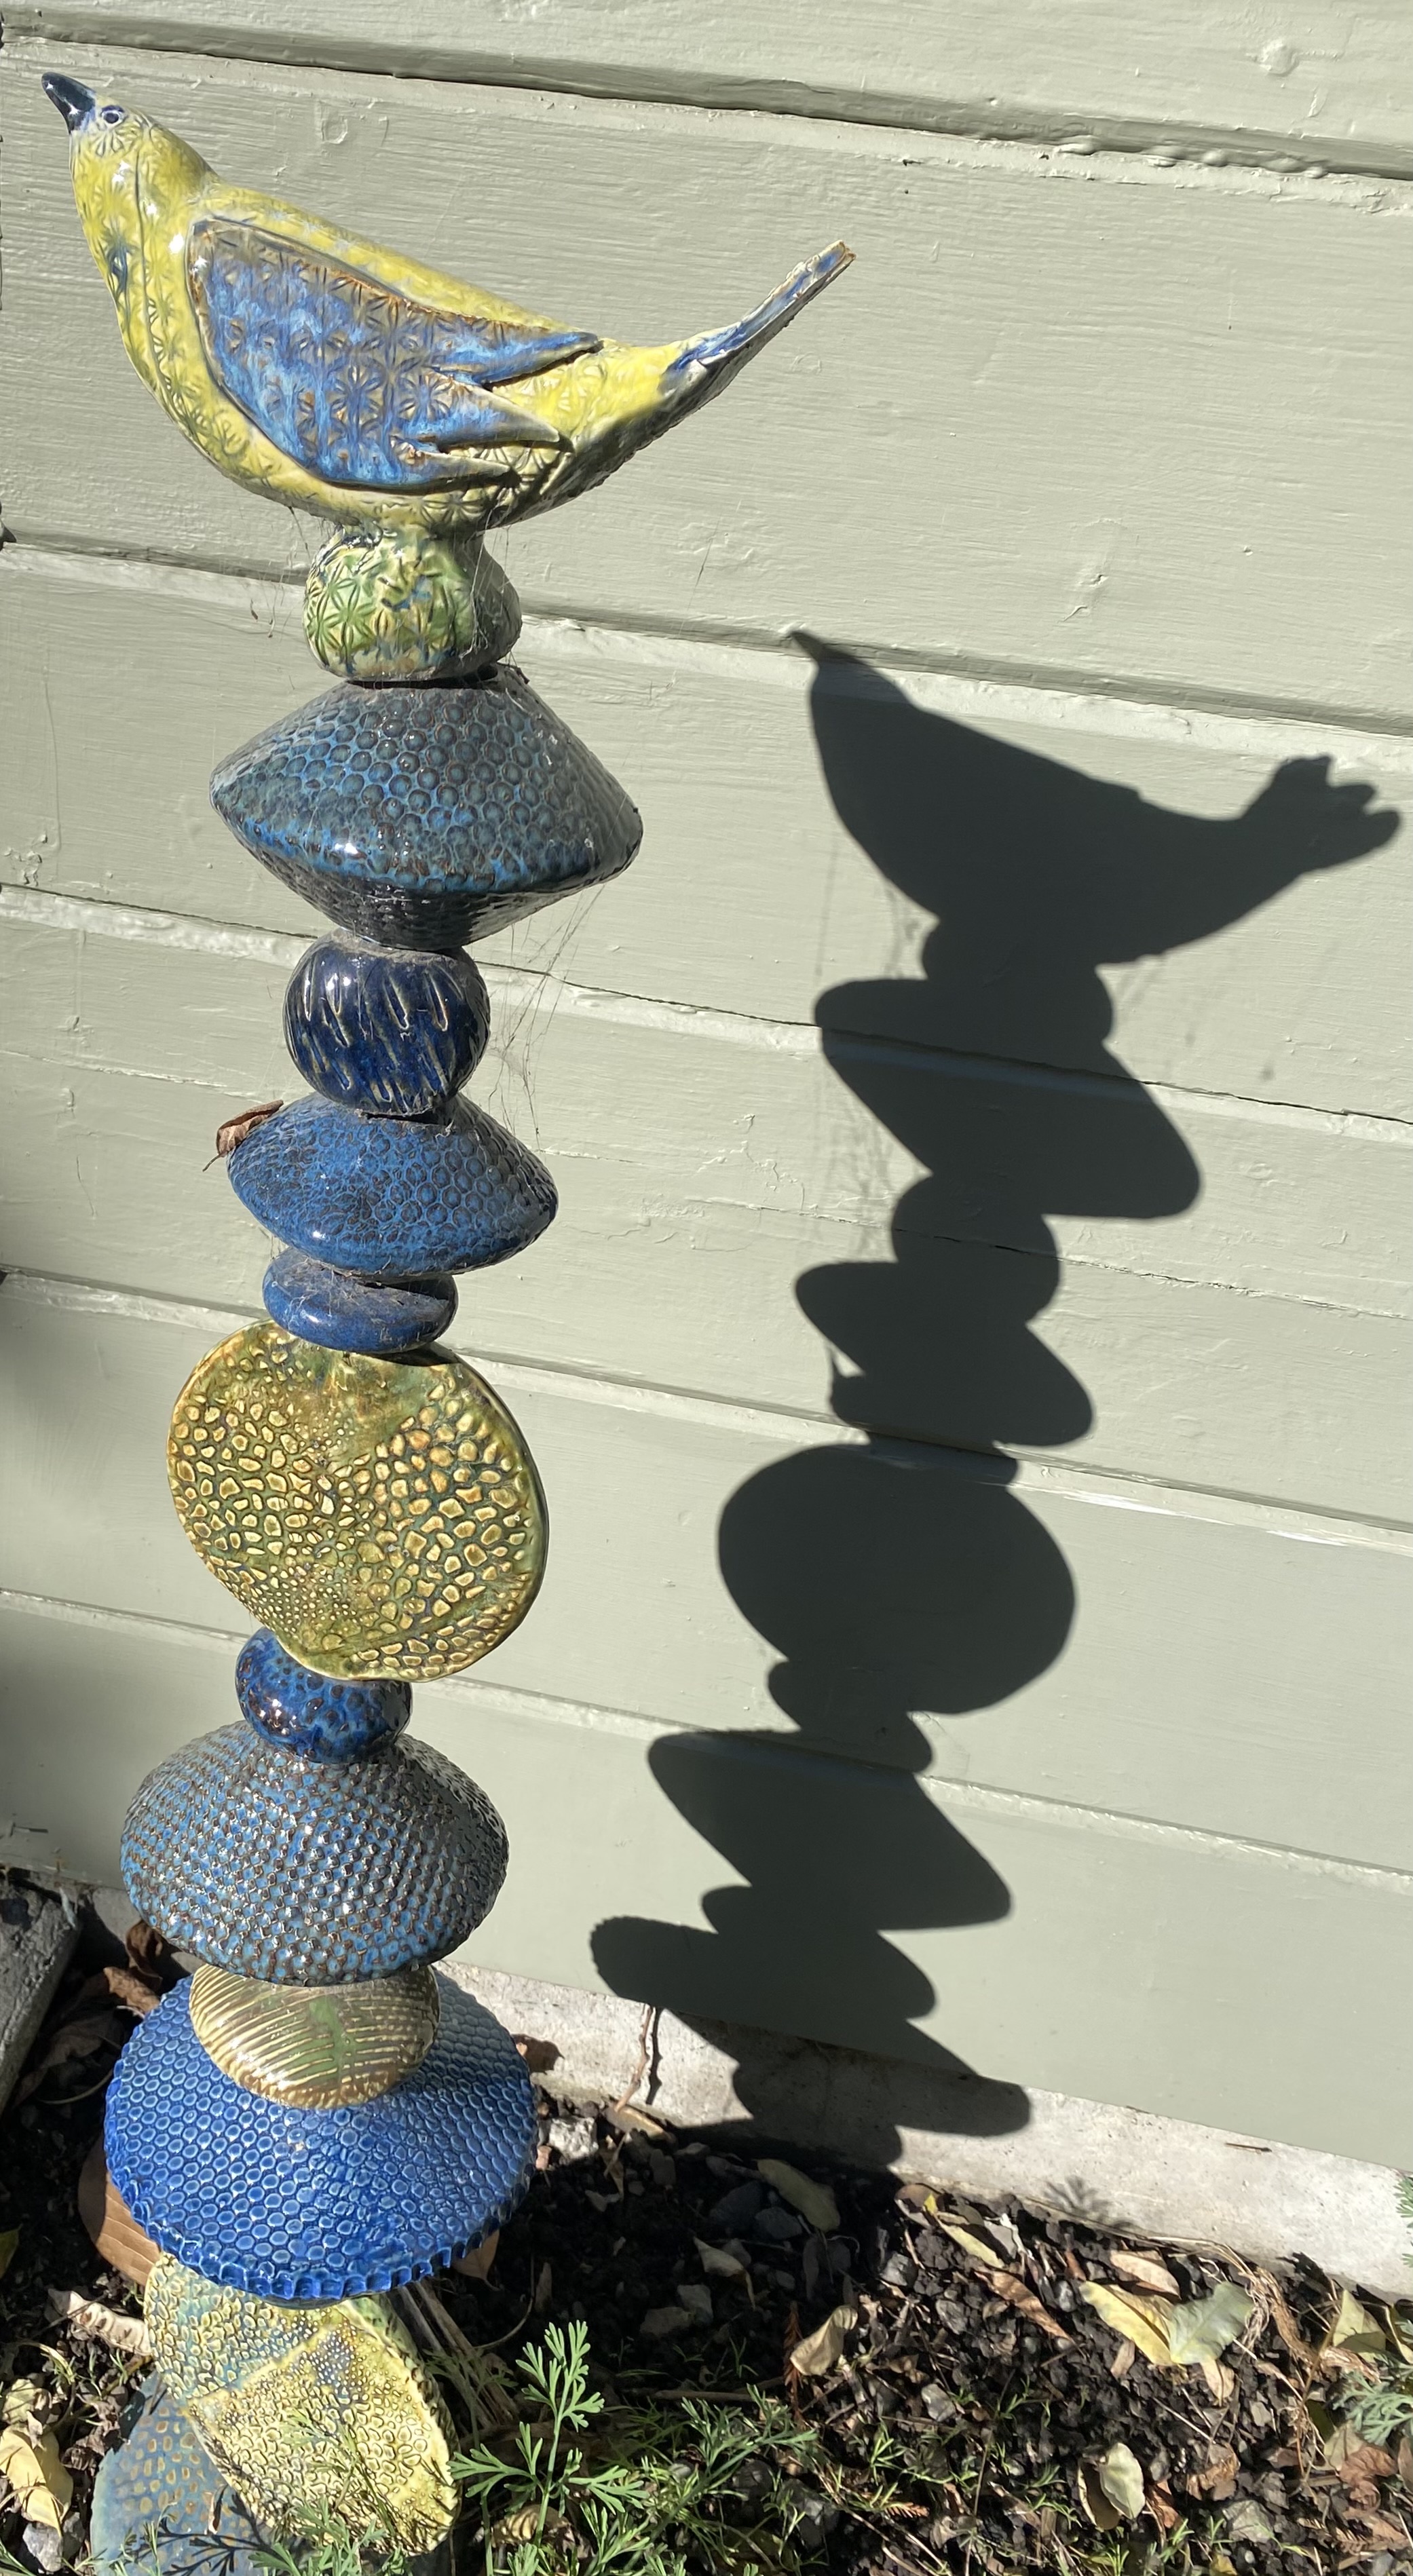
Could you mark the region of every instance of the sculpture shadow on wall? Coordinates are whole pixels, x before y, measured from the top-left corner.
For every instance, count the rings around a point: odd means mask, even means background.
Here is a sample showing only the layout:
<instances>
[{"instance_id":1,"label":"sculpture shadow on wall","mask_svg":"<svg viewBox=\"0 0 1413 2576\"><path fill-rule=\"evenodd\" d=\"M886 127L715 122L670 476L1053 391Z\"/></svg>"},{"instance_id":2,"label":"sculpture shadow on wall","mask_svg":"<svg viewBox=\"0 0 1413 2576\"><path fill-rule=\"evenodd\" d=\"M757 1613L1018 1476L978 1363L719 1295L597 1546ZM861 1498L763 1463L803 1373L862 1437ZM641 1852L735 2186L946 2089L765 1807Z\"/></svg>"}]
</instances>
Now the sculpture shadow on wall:
<instances>
[{"instance_id":1,"label":"sculpture shadow on wall","mask_svg":"<svg viewBox=\"0 0 1413 2576\"><path fill-rule=\"evenodd\" d=\"M885 1935L998 1921L1011 1907L1006 1885L920 1782L934 1749L916 1718L998 1708L1060 1656L1076 1610L1063 1553L1012 1487L1010 1448L1042 1449L1076 1440L1093 1419L1086 1390L1032 1329L1060 1285L1051 1218L1161 1220L1193 1204L1201 1177L1186 1141L1108 1046L1113 1010L1100 971L1215 935L1311 872L1359 858L1388 840L1399 818L1369 811L1371 788L1331 785L1325 760L1287 762L1235 819L1196 819L920 708L866 664L802 637L817 666L810 701L822 770L840 819L883 877L936 920L915 975L836 986L816 1006L827 1060L858 1100L926 1170L892 1212L893 1261L836 1262L800 1277L798 1302L836 1354L832 1408L867 1444L812 1446L767 1467L735 1492L721 1518L719 1561L733 1601L779 1655L768 1686L797 1732L680 1733L654 1745L650 1765L668 1799L744 1881L703 1899L710 1930L620 1918L597 1928L593 1955L612 1990L670 2009L698 2027L732 2023L738 2093L760 2129L801 2136L799 2055L781 2078L779 2046L749 2040L752 2029L829 2040L903 2064L883 2092L820 2058L816 2092L834 2088L852 2151L885 2160L897 2151L897 2125L996 2135L1024 2124L1024 2093L976 2074L913 2024L947 2000Z\"/></svg>"}]
</instances>

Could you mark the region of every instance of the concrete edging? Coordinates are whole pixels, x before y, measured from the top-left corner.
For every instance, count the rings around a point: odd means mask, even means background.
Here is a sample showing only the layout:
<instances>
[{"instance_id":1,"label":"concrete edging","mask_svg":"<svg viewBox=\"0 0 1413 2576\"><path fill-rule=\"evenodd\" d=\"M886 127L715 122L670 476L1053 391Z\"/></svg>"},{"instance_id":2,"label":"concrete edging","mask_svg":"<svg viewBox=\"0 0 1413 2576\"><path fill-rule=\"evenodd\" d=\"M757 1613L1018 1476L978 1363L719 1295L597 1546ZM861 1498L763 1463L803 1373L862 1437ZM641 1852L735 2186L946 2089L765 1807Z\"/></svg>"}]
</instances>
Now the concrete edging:
<instances>
[{"instance_id":1,"label":"concrete edging","mask_svg":"<svg viewBox=\"0 0 1413 2576\"><path fill-rule=\"evenodd\" d=\"M629 2099L677 2128L753 2130L764 2139L817 2148L986 2199L1009 2195L1136 2236L1221 2246L1268 2264L1305 2253L1326 2271L1385 2299L1413 2299L1413 2217L1403 2206L1400 2175L1391 2169L1126 2108L931 2074L907 2063L729 2025L690 2026L665 2009L648 2014L634 2001L505 1975L462 1959L447 1963L449 1972L515 2032L551 2043L559 2054L548 2083L564 2094L613 2102Z\"/></svg>"}]
</instances>

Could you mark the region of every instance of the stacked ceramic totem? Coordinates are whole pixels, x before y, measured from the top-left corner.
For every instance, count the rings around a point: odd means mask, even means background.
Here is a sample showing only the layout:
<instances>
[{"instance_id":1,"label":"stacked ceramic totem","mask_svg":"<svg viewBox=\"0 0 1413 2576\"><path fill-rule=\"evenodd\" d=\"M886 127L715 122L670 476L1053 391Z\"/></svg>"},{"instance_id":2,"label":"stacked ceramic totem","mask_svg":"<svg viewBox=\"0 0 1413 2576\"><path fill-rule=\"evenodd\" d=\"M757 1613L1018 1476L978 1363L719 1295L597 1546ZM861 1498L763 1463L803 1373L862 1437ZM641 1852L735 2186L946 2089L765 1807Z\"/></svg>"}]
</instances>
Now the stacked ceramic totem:
<instances>
[{"instance_id":1,"label":"stacked ceramic totem","mask_svg":"<svg viewBox=\"0 0 1413 2576\"><path fill-rule=\"evenodd\" d=\"M559 325L217 176L181 138L64 73L42 81L68 128L77 209L137 372L184 435L241 486L336 523L305 585L308 640L338 684L222 764L212 800L246 850L338 925L302 957L285 1000L286 1041L308 1093L247 1121L227 1165L237 1197L279 1245L263 1282L267 1315L207 1356L177 1400L168 1449L175 1506L195 1549L260 1625L237 1661L235 1722L177 1751L141 1785L125 1823L123 1876L138 1910L199 1964L129 2042L111 2090L106 2133L110 2180L158 2249L146 2299L158 2376L95 2492L94 2555L188 2576L337 2527L385 2559L437 2551L453 2521L447 2421L394 2302L399 2289L476 2247L516 2205L534 2160L532 2090L509 2036L434 1964L467 1940L494 1901L507 1863L501 1819L469 1777L405 1733L413 1683L462 1671L501 1642L528 1610L545 1562L544 1500L517 1427L475 1370L440 1341L456 1310L456 1277L521 1252L555 1214L549 1173L462 1090L488 1043L488 993L466 945L627 866L641 830L627 797L506 661L520 627L515 594L482 550L482 531L574 498L721 389L850 259L841 243L800 268L744 322L648 350Z\"/></svg>"}]
</instances>

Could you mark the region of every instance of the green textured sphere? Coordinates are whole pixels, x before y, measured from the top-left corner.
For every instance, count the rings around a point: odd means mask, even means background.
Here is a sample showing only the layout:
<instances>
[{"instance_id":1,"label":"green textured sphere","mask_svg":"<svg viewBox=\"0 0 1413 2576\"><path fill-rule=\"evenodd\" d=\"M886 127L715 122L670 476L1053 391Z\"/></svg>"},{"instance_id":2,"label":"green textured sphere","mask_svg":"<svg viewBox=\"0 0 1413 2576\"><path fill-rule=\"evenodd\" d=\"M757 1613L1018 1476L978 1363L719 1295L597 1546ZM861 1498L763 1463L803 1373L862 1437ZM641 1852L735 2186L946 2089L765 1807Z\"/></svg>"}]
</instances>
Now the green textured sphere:
<instances>
[{"instance_id":1,"label":"green textured sphere","mask_svg":"<svg viewBox=\"0 0 1413 2576\"><path fill-rule=\"evenodd\" d=\"M305 628L309 644L323 666L338 677L363 684L403 684L470 677L509 653L521 631L521 612L513 586L478 541L435 536L410 528L342 529L320 552L306 577Z\"/></svg>"}]
</instances>

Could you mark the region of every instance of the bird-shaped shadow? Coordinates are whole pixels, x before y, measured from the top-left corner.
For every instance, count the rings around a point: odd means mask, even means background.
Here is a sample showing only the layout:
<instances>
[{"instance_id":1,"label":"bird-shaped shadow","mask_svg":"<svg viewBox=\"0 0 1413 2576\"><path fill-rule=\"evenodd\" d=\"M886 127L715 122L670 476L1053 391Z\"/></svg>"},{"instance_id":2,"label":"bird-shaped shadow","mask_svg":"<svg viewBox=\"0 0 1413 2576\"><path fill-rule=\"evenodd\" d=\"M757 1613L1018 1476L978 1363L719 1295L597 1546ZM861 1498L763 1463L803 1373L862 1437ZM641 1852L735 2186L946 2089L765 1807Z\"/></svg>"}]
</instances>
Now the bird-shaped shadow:
<instances>
[{"instance_id":1,"label":"bird-shaped shadow","mask_svg":"<svg viewBox=\"0 0 1413 2576\"><path fill-rule=\"evenodd\" d=\"M1244 812L1225 822L1187 816L921 709L862 662L809 642L817 667L810 702L822 769L837 812L872 865L938 922L922 949L922 975L837 985L817 1003L825 1053L840 1079L927 1169L894 1209L892 1262L838 1262L804 1273L796 1294L836 1355L833 1411L870 1435L866 1445L806 1448L750 1477L725 1506L718 1539L722 1577L741 1612L777 1652L770 1695L797 1730L666 1735L649 1756L663 1792L744 1881L705 1896L708 1930L623 1918L598 1927L593 1955L608 1985L707 2027L734 2024L738 2092L762 2130L789 2131L777 2032L827 2039L898 2062L869 2117L866 2088L849 2084L852 2150L890 2158L902 2127L989 2135L1024 2123L1024 2093L974 2074L915 2022L946 2017L946 1999L886 1934L992 1922L1009 1912L1009 1891L920 1780L933 1750L919 1718L999 1707L1059 1657L1077 1609L1073 1577L1060 1549L1014 1490L1008 1450L1067 1443L1091 1425L1087 1391L1032 1329L1060 1285L1051 1216L1163 1218L1193 1203L1201 1177L1187 1142L1108 1046L1114 1012L1099 971L1215 935L1299 879L1374 851L1398 826L1362 785L1332 787L1322 759L1286 763ZM1008 2056L1003 2018L991 2012L999 2060Z\"/></svg>"},{"instance_id":2,"label":"bird-shaped shadow","mask_svg":"<svg viewBox=\"0 0 1413 2576\"><path fill-rule=\"evenodd\" d=\"M111 292L132 363L177 426L235 482L340 521L472 531L527 516L585 491L723 388L851 260L839 242L800 267L744 320L656 348L640 348L553 323L268 196L224 182L191 146L140 111L104 99L67 74L45 73L41 84L69 128L75 200L90 248Z\"/></svg>"}]
</instances>

